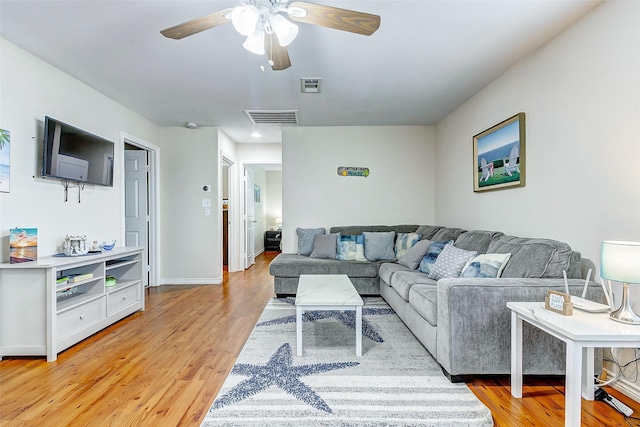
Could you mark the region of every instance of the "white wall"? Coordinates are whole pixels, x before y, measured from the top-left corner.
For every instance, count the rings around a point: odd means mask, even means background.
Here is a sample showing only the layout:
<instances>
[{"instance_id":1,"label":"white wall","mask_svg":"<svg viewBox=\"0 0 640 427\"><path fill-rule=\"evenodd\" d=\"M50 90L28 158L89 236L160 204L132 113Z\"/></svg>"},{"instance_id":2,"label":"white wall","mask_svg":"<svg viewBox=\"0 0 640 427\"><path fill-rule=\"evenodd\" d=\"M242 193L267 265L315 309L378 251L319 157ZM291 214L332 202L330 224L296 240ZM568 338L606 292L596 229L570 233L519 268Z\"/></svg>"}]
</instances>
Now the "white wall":
<instances>
[{"instance_id":1,"label":"white wall","mask_svg":"<svg viewBox=\"0 0 640 427\"><path fill-rule=\"evenodd\" d=\"M295 252L297 248L296 228L384 224L428 224L434 221L434 185L435 145L434 128L423 126L391 127L292 127L283 129L283 243L283 252ZM370 177L343 177L336 175L339 166L369 167Z\"/></svg>"},{"instance_id":2,"label":"white wall","mask_svg":"<svg viewBox=\"0 0 640 427\"><path fill-rule=\"evenodd\" d=\"M219 178L218 128L206 128L190 129L173 127L161 129L161 212L161 239L163 243L160 266L163 284L204 284L221 283L222 264L220 227L221 221L220 214L218 176ZM211 215L205 215L205 210L202 206L202 199L211 199ZM212 184L212 192L204 192L202 188L204 184Z\"/></svg>"},{"instance_id":3,"label":"white wall","mask_svg":"<svg viewBox=\"0 0 640 427\"><path fill-rule=\"evenodd\" d=\"M547 45L514 67L437 125L437 151L436 220L472 229L490 229L521 236L540 236L568 242L599 273L601 240L640 240L640 24L640 2L609 1L601 4ZM472 163L472 136L520 111L526 112L526 187L478 194L473 193ZM623 381L614 382L616 387L640 402L640 381ZM636 353L629 350L614 350L622 364L632 361ZM632 289L633 308L640 313L640 294ZM626 372L636 379L637 365L632 363ZM620 292L618 286L615 290L618 305Z\"/></svg>"},{"instance_id":4,"label":"white wall","mask_svg":"<svg viewBox=\"0 0 640 427\"><path fill-rule=\"evenodd\" d=\"M600 242L607 239L640 240L640 182L638 172L640 151L640 2L604 2L547 45L514 67L437 125L437 152L436 221L471 229L493 229L520 236L545 237L565 241L598 267ZM520 111L526 112L526 187L481 193L473 193L472 136Z\"/></svg>"},{"instance_id":5,"label":"white wall","mask_svg":"<svg viewBox=\"0 0 640 427\"><path fill-rule=\"evenodd\" d=\"M0 254L3 262L8 262L8 230L15 227L38 227L38 255L44 256L59 252L61 243L67 234L86 234L89 241L118 239L118 245L123 245L124 227L122 216L123 147L121 140L121 131L155 144L158 138L158 127L147 120L82 83L5 40L0 38L0 128L11 131L11 193L0 193ZM78 204L78 188L69 190L69 201L65 203L62 185L59 180L38 178L40 171L43 122L45 114L115 142L115 171L113 187L86 185Z\"/></svg>"}]
</instances>

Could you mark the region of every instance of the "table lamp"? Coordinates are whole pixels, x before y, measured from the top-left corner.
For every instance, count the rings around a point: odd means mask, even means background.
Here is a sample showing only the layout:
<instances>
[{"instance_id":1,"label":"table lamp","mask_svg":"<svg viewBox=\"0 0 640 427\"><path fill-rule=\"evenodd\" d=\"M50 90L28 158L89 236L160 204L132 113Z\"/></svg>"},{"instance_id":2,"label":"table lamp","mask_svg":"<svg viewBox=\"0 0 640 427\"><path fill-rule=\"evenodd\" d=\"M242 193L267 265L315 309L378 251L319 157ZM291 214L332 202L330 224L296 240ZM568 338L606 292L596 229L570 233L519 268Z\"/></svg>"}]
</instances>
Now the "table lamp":
<instances>
[{"instance_id":1,"label":"table lamp","mask_svg":"<svg viewBox=\"0 0 640 427\"><path fill-rule=\"evenodd\" d=\"M603 241L601 247L601 276L603 278L623 283L623 292L621 304L619 308L610 313L610 318L619 322L636 325L640 324L640 317L633 310L630 304L629 295L629 284L636 284L640 283L640 242L616 241Z\"/></svg>"}]
</instances>

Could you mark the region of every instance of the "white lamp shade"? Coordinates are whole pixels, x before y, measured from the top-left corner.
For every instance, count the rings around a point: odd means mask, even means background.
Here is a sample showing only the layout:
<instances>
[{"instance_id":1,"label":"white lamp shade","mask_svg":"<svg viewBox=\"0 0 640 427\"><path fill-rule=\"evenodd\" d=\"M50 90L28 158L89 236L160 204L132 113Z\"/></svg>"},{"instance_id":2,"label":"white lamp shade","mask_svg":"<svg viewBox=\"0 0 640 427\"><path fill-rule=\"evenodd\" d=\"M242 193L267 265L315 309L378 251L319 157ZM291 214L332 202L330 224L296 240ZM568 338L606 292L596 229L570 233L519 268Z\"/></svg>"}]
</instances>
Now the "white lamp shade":
<instances>
[{"instance_id":1,"label":"white lamp shade","mask_svg":"<svg viewBox=\"0 0 640 427\"><path fill-rule=\"evenodd\" d=\"M298 26L292 23L279 14L275 14L270 19L273 30L276 34L278 39L279 44L284 47L290 44L296 37L298 33Z\"/></svg>"},{"instance_id":2,"label":"white lamp shade","mask_svg":"<svg viewBox=\"0 0 640 427\"><path fill-rule=\"evenodd\" d=\"M604 278L624 283L640 283L640 242L614 241L603 241L601 248L601 276Z\"/></svg>"},{"instance_id":3,"label":"white lamp shade","mask_svg":"<svg viewBox=\"0 0 640 427\"><path fill-rule=\"evenodd\" d=\"M261 55L265 54L264 41L264 31L260 30L256 30L250 35L249 35L243 44L243 47L249 51L256 54Z\"/></svg>"},{"instance_id":4,"label":"white lamp shade","mask_svg":"<svg viewBox=\"0 0 640 427\"><path fill-rule=\"evenodd\" d=\"M231 15L231 19L234 27L240 34L247 36L251 35L256 29L256 25L260 16L258 9L252 5L247 5L243 6L238 6L234 8Z\"/></svg>"}]
</instances>

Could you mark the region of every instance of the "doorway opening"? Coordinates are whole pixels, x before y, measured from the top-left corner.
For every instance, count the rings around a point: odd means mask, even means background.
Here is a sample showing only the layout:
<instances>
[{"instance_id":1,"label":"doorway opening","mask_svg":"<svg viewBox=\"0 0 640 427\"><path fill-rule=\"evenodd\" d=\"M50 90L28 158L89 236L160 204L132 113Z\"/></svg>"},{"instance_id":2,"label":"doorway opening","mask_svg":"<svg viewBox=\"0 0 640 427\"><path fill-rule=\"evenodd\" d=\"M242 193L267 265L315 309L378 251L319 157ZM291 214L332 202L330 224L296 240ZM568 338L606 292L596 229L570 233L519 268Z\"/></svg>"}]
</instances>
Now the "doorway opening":
<instances>
[{"instance_id":1,"label":"doorway opening","mask_svg":"<svg viewBox=\"0 0 640 427\"><path fill-rule=\"evenodd\" d=\"M145 287L158 286L158 223L157 219L158 211L158 179L159 151L158 147L131 136L123 136L124 154L124 169L123 214L125 227L124 236L124 245L129 247L134 246L144 248L143 255L145 262L143 279Z\"/></svg>"}]
</instances>

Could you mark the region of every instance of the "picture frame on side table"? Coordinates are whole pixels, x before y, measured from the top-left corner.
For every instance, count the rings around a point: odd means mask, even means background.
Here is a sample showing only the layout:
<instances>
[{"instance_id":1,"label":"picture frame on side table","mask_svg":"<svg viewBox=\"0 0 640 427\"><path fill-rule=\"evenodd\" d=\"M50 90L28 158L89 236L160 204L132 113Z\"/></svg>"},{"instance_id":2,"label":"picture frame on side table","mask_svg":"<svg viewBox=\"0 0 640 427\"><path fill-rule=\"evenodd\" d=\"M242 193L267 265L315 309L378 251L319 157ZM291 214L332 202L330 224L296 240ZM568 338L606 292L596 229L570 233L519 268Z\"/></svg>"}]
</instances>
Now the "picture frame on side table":
<instances>
[{"instance_id":1,"label":"picture frame on side table","mask_svg":"<svg viewBox=\"0 0 640 427\"><path fill-rule=\"evenodd\" d=\"M473 137L473 162L474 192L478 192L525 186L526 169L525 164L525 113L521 112L489 128Z\"/></svg>"}]
</instances>

